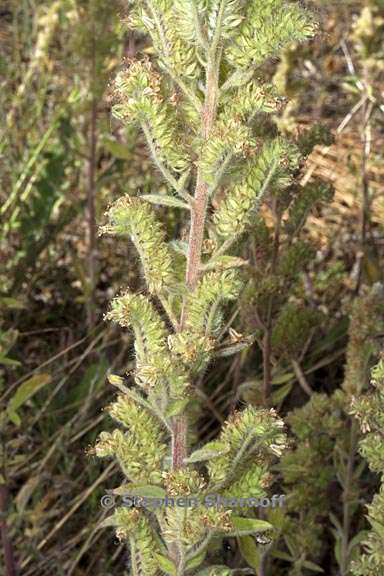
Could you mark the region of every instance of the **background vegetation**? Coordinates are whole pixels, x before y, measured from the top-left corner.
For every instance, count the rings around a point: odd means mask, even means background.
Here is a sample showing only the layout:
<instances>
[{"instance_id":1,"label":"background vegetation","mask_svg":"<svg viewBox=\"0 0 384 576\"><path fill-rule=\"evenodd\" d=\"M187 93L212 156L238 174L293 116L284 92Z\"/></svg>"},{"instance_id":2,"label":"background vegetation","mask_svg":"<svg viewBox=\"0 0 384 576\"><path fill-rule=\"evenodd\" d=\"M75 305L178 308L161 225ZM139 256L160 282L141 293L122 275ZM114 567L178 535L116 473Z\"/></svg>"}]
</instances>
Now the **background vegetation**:
<instances>
[{"instance_id":1,"label":"background vegetation","mask_svg":"<svg viewBox=\"0 0 384 576\"><path fill-rule=\"evenodd\" d=\"M147 47L145 38L132 35L123 22L127 15L125 4L117 0L7 0L0 7L0 182L0 415L1 445L0 498L3 541L12 547L20 575L50 575L125 574L128 553L109 531L96 529L105 514L98 501L106 489L122 481L116 465L99 461L87 452L101 430L108 426L102 409L115 394L106 383L108 373L128 373L133 361L131 337L102 320L111 299L126 283L139 291L142 284L132 246L96 234L106 208L123 193L161 193L162 181L146 152L140 132L112 120L109 83L124 61ZM240 354L213 364L198 389L204 410L200 431L203 440L212 439L231 409L248 403L262 405L265 379L265 349L257 344L268 337L273 404L287 422L293 447L276 472L278 486L292 496L285 516L273 519L279 534L268 548L271 575L349 574L368 526L366 505L378 489L378 475L369 471L357 448L361 433L346 409L345 395L360 396L369 384L369 369L378 359L383 337L383 311L380 293L370 288L383 280L383 129L384 7L381 1L308 1L318 17L320 32L312 42L287 49L281 59L269 62L265 74L273 77L288 101L274 118L281 131L299 136L308 127L319 123L331 133L306 159L302 184L314 183L320 177L335 188L310 212L300 236L313 248L288 265L278 299L267 294L267 309L262 294L251 291L233 312L238 316L237 331L256 335L255 344ZM257 286L263 270L263 277L277 273L268 235L256 229L253 244L247 253ZM232 540L218 553L234 566L252 566L253 542ZM166 214L169 234L184 229L178 212ZM276 241L276 223L269 213L264 216Z\"/></svg>"}]
</instances>

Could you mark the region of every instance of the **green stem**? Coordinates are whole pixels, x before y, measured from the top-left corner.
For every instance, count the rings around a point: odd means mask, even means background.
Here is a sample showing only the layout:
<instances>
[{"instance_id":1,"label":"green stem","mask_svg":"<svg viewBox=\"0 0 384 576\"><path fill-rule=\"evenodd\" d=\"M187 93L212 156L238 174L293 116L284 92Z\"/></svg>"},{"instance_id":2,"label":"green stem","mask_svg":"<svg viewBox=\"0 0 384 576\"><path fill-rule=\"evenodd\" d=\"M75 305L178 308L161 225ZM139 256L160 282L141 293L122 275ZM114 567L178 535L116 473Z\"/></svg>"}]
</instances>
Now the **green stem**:
<instances>
[{"instance_id":1,"label":"green stem","mask_svg":"<svg viewBox=\"0 0 384 576\"><path fill-rule=\"evenodd\" d=\"M197 39L200 45L205 51L209 51L209 45L207 40L202 30L199 16L195 2L191 2L191 10L192 10Z\"/></svg>"},{"instance_id":2,"label":"green stem","mask_svg":"<svg viewBox=\"0 0 384 576\"><path fill-rule=\"evenodd\" d=\"M188 561L189 561L200 555L206 548L210 542L214 534L213 531L208 531L207 535L205 537L200 543L200 544L187 554L186 559Z\"/></svg>"},{"instance_id":3,"label":"green stem","mask_svg":"<svg viewBox=\"0 0 384 576\"><path fill-rule=\"evenodd\" d=\"M291 362L293 368L297 379L300 385L305 392L310 396L312 395L313 391L310 386L300 365L297 361L293 359Z\"/></svg>"},{"instance_id":4,"label":"green stem","mask_svg":"<svg viewBox=\"0 0 384 576\"><path fill-rule=\"evenodd\" d=\"M159 158L156 148L155 143L152 137L150 129L147 123L143 122L142 121L141 126L143 131L149 148L153 159L157 167L160 171L164 177L167 182L177 191L179 187L176 179Z\"/></svg>"},{"instance_id":5,"label":"green stem","mask_svg":"<svg viewBox=\"0 0 384 576\"><path fill-rule=\"evenodd\" d=\"M161 21L151 1L146 1L148 8L154 20L160 40L164 55L162 62L165 69L175 83L177 84L199 113L201 112L201 103L198 97L172 69L168 64L167 59L169 56L169 47Z\"/></svg>"},{"instance_id":6,"label":"green stem","mask_svg":"<svg viewBox=\"0 0 384 576\"><path fill-rule=\"evenodd\" d=\"M177 331L179 327L179 323L178 320L175 315L170 304L165 296L159 295L158 296L158 297L169 319L172 324L173 328Z\"/></svg>"},{"instance_id":7,"label":"green stem","mask_svg":"<svg viewBox=\"0 0 384 576\"><path fill-rule=\"evenodd\" d=\"M131 560L130 564L130 568L132 575L133 576L140 576L140 572L137 560L136 549L136 543L133 537L129 537L130 552Z\"/></svg>"}]
</instances>

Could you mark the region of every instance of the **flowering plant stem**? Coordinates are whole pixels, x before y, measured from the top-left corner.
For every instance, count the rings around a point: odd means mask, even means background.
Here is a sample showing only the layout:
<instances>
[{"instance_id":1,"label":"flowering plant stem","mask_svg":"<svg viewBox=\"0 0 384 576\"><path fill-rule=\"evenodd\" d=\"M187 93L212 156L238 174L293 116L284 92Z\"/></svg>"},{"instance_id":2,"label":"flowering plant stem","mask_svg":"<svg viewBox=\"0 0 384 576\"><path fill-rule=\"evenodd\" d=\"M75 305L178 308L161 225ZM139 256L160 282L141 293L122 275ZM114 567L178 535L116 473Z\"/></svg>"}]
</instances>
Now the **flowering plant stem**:
<instances>
[{"instance_id":1,"label":"flowering plant stem","mask_svg":"<svg viewBox=\"0 0 384 576\"><path fill-rule=\"evenodd\" d=\"M197 173L197 179L194 197L192 202L190 231L188 249L186 277L186 285L192 291L197 285L201 263L201 255L203 242L208 201L209 185L204 179L200 168ZM207 78L206 85L205 103L202 112L202 135L204 140L208 140L216 115L218 94L218 77L219 63L213 54L209 59L206 74ZM187 455L187 423L185 414L181 414L175 420L173 431L172 461L173 469L177 470L183 466L183 462ZM184 326L186 315L184 305L183 309L180 329Z\"/></svg>"}]
</instances>

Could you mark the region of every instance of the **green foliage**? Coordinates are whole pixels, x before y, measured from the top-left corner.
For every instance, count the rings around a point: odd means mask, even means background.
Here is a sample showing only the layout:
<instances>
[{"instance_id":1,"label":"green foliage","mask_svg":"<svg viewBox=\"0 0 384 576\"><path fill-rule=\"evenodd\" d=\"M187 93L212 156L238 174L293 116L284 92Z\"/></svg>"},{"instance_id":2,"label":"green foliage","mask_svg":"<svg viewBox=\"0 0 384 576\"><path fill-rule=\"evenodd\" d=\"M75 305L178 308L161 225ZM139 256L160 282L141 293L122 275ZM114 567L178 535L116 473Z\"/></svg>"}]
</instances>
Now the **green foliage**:
<instances>
[{"instance_id":1,"label":"green foliage","mask_svg":"<svg viewBox=\"0 0 384 576\"><path fill-rule=\"evenodd\" d=\"M378 336L383 332L384 324L384 294L383 287L378 283L365 295L355 300L351 316L351 322L349 330L350 337L346 361L345 377L343 387L349 396L359 395L363 390L368 378L372 360L378 354L380 347Z\"/></svg>"},{"instance_id":2,"label":"green foliage","mask_svg":"<svg viewBox=\"0 0 384 576\"><path fill-rule=\"evenodd\" d=\"M295 567L300 567L300 559L304 558L315 560L319 559L322 551L322 537L324 529L323 522L330 510L329 487L335 476L333 457L335 443L342 435L345 428L342 409L343 405L342 398L337 396L329 397L323 394L313 394L308 402L301 408L293 410L287 417L287 422L295 438L295 449L283 456L280 467L283 475L285 491L289 495L287 499L287 510L288 516L283 531L284 541L296 560L293 564L291 573L295 575Z\"/></svg>"},{"instance_id":3,"label":"green foliage","mask_svg":"<svg viewBox=\"0 0 384 576\"><path fill-rule=\"evenodd\" d=\"M137 360L135 377L137 384L148 392L153 390L155 396L160 395L164 401L167 397L174 398L183 397L188 385L188 374L180 365L177 358L170 353L170 347L169 334L163 321L150 302L144 295L137 295L126 293L112 301L112 308L107 317L117 322L122 326L132 327L135 335L135 348Z\"/></svg>"},{"instance_id":4,"label":"green foliage","mask_svg":"<svg viewBox=\"0 0 384 576\"><path fill-rule=\"evenodd\" d=\"M297 190L294 198L289 209L289 217L285 224L285 228L288 234L294 236L297 231L301 229L305 222L310 211L317 205L322 202L330 202L333 197L333 189L331 185L318 179L309 183L304 187Z\"/></svg>"},{"instance_id":5,"label":"green foliage","mask_svg":"<svg viewBox=\"0 0 384 576\"><path fill-rule=\"evenodd\" d=\"M379 492L375 495L371 504L367 506L368 510L368 520L372 527L363 543L364 554L352 565L352 571L355 576L378 576L383 573L384 565L384 556L383 552L384 536L384 494L383 490L384 468L384 452L382 442L382 435L384 416L384 363L382 359L372 370L371 377L372 389L367 393L354 399L352 405L352 414L358 418L363 435L360 445L360 452L367 461L371 470L379 474L381 483Z\"/></svg>"},{"instance_id":6,"label":"green foliage","mask_svg":"<svg viewBox=\"0 0 384 576\"><path fill-rule=\"evenodd\" d=\"M313 328L318 324L319 314L315 311L293 303L287 303L281 310L275 322L272 332L271 338L273 349L281 356L289 358L294 358L299 356L307 341Z\"/></svg>"}]
</instances>

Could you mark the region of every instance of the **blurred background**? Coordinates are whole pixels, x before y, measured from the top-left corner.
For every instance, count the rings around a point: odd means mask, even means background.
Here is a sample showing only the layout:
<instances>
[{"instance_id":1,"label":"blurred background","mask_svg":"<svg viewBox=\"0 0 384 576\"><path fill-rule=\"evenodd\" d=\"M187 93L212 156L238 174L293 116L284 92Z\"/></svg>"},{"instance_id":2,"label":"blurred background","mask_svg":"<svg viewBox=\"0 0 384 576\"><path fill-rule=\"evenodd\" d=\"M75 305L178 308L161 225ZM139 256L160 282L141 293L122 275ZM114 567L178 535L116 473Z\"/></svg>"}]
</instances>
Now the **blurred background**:
<instances>
[{"instance_id":1,"label":"blurred background","mask_svg":"<svg viewBox=\"0 0 384 576\"><path fill-rule=\"evenodd\" d=\"M145 38L133 36L125 23L128 13L125 1L111 0L2 0L0 8L0 451L0 505L7 514L1 525L14 551L20 575L124 575L128 555L109 530L96 530L105 513L99 505L100 496L123 481L115 464L97 461L88 451L101 429L111 426L102 411L115 394L105 379L109 372L123 374L132 367L131 336L102 320L112 296L127 285L136 290L142 286L135 253L125 241L97 235L106 208L122 194L160 192L163 185L136 128L124 128L111 118L111 83L117 70L138 51L147 50ZM335 186L334 200L310 215L303 234L316 246L316 256L305 271L303 297L321 312L321 322L295 369L276 346L276 376L274 380L274 404L283 415L301 401L300 377L315 390L330 393L340 384L345 360L349 307L363 281L368 285L383 279L384 166L382 156L384 140L384 6L382 1L316 0L306 3L316 14L321 27L317 38L301 47L291 46L279 60L272 61L265 72L288 100L275 121L282 131L296 135L316 122L330 129L334 140L329 146L318 146L306 160L303 182L319 177ZM205 376L204 391L200 391L203 412L201 434L211 438L231 408L243 401L258 403L261 368L260 351L255 346L214 366ZM162 215L170 237L183 227L178 212L167 209ZM239 315L238 328L249 330L249 315ZM327 566L329 552L325 551L322 566ZM254 263L264 256L256 252Z\"/></svg>"}]
</instances>

